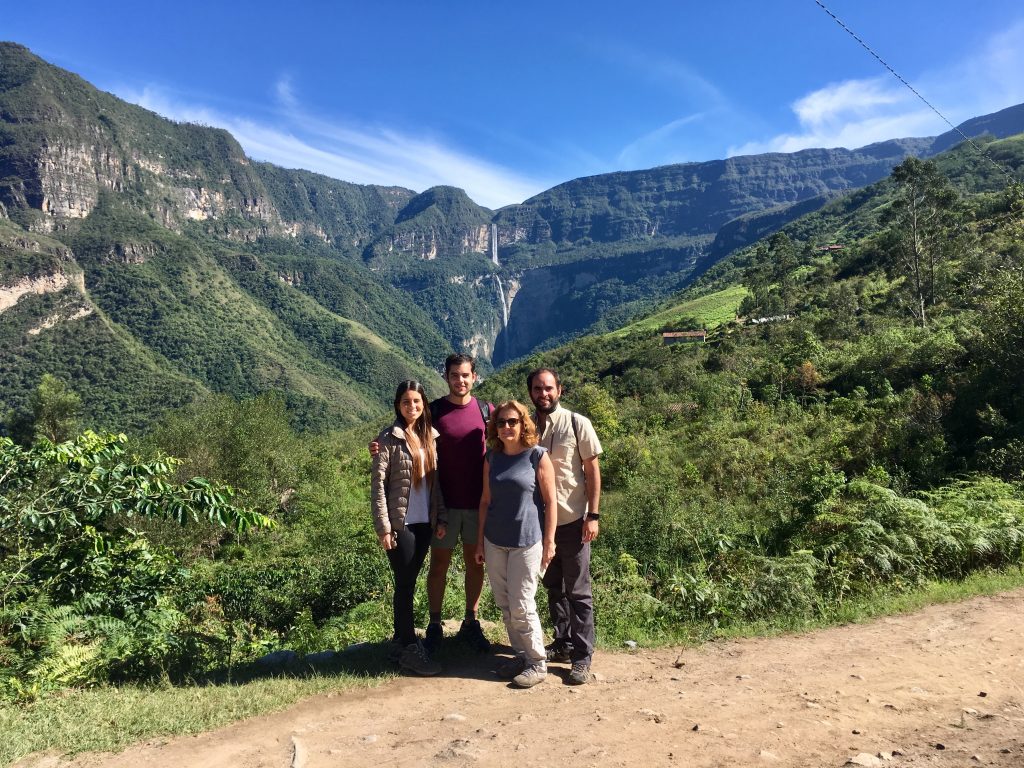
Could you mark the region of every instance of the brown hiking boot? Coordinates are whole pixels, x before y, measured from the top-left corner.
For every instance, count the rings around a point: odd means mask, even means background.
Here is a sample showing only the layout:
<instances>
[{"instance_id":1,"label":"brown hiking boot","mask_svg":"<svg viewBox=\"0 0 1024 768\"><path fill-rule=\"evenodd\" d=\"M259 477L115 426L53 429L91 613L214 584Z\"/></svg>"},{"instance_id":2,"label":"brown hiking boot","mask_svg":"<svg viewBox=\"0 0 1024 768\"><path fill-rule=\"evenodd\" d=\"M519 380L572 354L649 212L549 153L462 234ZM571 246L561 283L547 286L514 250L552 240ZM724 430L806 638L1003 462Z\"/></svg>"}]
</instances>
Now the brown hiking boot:
<instances>
[{"instance_id":1,"label":"brown hiking boot","mask_svg":"<svg viewBox=\"0 0 1024 768\"><path fill-rule=\"evenodd\" d=\"M583 661L578 661L573 663L568 676L568 682L575 685L581 685L591 682L594 678L593 674L590 669L590 663Z\"/></svg>"}]
</instances>

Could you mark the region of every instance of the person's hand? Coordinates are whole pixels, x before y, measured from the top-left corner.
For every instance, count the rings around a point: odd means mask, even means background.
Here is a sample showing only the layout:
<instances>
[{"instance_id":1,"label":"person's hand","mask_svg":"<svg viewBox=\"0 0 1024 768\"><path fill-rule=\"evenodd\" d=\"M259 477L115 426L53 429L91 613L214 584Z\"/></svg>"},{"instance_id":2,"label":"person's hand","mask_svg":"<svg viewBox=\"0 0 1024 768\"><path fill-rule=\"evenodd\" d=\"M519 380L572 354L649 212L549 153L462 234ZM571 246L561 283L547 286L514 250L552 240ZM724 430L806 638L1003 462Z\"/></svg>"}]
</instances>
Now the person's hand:
<instances>
[{"instance_id":1,"label":"person's hand","mask_svg":"<svg viewBox=\"0 0 1024 768\"><path fill-rule=\"evenodd\" d=\"M375 440L370 442L368 446L368 450L371 456L371 457L375 457L379 452L379 443Z\"/></svg>"},{"instance_id":2,"label":"person's hand","mask_svg":"<svg viewBox=\"0 0 1024 768\"><path fill-rule=\"evenodd\" d=\"M440 523L436 526L435 533L437 539L442 539L445 537L447 530L446 524Z\"/></svg>"},{"instance_id":3,"label":"person's hand","mask_svg":"<svg viewBox=\"0 0 1024 768\"><path fill-rule=\"evenodd\" d=\"M475 562L479 565L483 565L485 563L485 559L484 548L482 544L478 544L476 550L474 557Z\"/></svg>"},{"instance_id":4,"label":"person's hand","mask_svg":"<svg viewBox=\"0 0 1024 768\"><path fill-rule=\"evenodd\" d=\"M582 532L582 543L588 543L593 541L598 537L599 531L599 520L590 518L589 518L584 521Z\"/></svg>"},{"instance_id":5,"label":"person's hand","mask_svg":"<svg viewBox=\"0 0 1024 768\"><path fill-rule=\"evenodd\" d=\"M541 565L541 570L545 571L550 563L554 558L556 547L555 542L552 540L544 543Z\"/></svg>"},{"instance_id":6,"label":"person's hand","mask_svg":"<svg viewBox=\"0 0 1024 768\"><path fill-rule=\"evenodd\" d=\"M379 541L384 550L391 550L397 547L397 538L392 531L378 534Z\"/></svg>"}]
</instances>

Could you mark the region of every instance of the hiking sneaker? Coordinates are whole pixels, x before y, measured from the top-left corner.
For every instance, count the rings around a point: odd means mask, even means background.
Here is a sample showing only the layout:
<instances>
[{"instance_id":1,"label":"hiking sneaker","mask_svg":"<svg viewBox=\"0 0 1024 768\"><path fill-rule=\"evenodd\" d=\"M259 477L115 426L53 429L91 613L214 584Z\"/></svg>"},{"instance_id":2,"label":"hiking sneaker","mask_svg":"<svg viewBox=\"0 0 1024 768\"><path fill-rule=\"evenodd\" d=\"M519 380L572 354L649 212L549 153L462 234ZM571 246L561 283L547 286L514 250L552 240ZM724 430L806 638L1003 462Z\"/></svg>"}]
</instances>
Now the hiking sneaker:
<instances>
[{"instance_id":1,"label":"hiking sneaker","mask_svg":"<svg viewBox=\"0 0 1024 768\"><path fill-rule=\"evenodd\" d=\"M575 685L582 685L592 681L594 677L590 669L590 663L583 661L577 661L572 664L568 677L568 682Z\"/></svg>"},{"instance_id":2,"label":"hiking sneaker","mask_svg":"<svg viewBox=\"0 0 1024 768\"><path fill-rule=\"evenodd\" d=\"M524 659L519 656L514 656L505 660L495 669L495 673L500 679L511 680L523 672L526 665Z\"/></svg>"},{"instance_id":3,"label":"hiking sneaker","mask_svg":"<svg viewBox=\"0 0 1024 768\"><path fill-rule=\"evenodd\" d=\"M547 676L546 666L544 662L527 665L522 672L515 676L512 680L512 684L520 688L530 688L544 681Z\"/></svg>"},{"instance_id":4,"label":"hiking sneaker","mask_svg":"<svg viewBox=\"0 0 1024 768\"><path fill-rule=\"evenodd\" d=\"M441 624L437 622L431 622L427 626L423 643L426 649L429 654L435 654L439 648L444 638L443 628Z\"/></svg>"},{"instance_id":5,"label":"hiking sneaker","mask_svg":"<svg viewBox=\"0 0 1024 768\"><path fill-rule=\"evenodd\" d=\"M394 638L387 643L387 660L392 663L399 663L405 648L398 639Z\"/></svg>"},{"instance_id":6,"label":"hiking sneaker","mask_svg":"<svg viewBox=\"0 0 1024 768\"><path fill-rule=\"evenodd\" d=\"M440 664L432 660L422 642L418 641L406 646L399 660L401 669L423 676L430 676L437 675L441 670Z\"/></svg>"},{"instance_id":7,"label":"hiking sneaker","mask_svg":"<svg viewBox=\"0 0 1024 768\"><path fill-rule=\"evenodd\" d=\"M564 641L556 640L545 647L547 661L551 662L566 663L571 660L572 645Z\"/></svg>"},{"instance_id":8,"label":"hiking sneaker","mask_svg":"<svg viewBox=\"0 0 1024 768\"><path fill-rule=\"evenodd\" d=\"M481 653L488 653L491 649L491 644L484 634L479 620L467 620L463 621L457 634L456 638L466 643L476 650Z\"/></svg>"}]
</instances>

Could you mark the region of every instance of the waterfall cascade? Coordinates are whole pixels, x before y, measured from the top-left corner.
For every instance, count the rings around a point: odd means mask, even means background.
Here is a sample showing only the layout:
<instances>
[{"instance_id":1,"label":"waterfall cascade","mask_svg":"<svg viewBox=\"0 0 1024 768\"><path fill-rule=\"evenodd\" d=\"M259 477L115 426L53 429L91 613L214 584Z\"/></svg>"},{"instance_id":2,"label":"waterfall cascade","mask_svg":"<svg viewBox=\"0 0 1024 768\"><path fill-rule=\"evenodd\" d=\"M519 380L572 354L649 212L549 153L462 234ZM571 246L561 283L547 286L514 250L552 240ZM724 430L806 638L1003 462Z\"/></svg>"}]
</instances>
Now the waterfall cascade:
<instances>
[{"instance_id":1,"label":"waterfall cascade","mask_svg":"<svg viewBox=\"0 0 1024 768\"><path fill-rule=\"evenodd\" d=\"M502 327L505 328L508 324L508 307L506 301L502 283L500 278L498 275L494 275L496 283L499 301L501 306L502 314Z\"/></svg>"}]
</instances>

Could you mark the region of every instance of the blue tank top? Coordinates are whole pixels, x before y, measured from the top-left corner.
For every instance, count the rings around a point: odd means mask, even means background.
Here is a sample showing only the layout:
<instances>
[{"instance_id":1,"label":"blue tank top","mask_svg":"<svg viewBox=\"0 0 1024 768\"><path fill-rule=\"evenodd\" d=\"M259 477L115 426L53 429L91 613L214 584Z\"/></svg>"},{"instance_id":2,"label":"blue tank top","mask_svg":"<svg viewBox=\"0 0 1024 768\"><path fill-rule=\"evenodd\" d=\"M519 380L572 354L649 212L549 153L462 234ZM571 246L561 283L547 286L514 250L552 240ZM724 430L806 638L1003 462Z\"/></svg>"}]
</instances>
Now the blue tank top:
<instances>
[{"instance_id":1,"label":"blue tank top","mask_svg":"<svg viewBox=\"0 0 1024 768\"><path fill-rule=\"evenodd\" d=\"M541 521L543 502L537 482L536 468L545 450L542 446L534 446L516 455L493 451L488 451L489 469L490 503L487 513L484 531L485 537L495 546L523 548L532 546L542 539Z\"/></svg>"}]
</instances>

